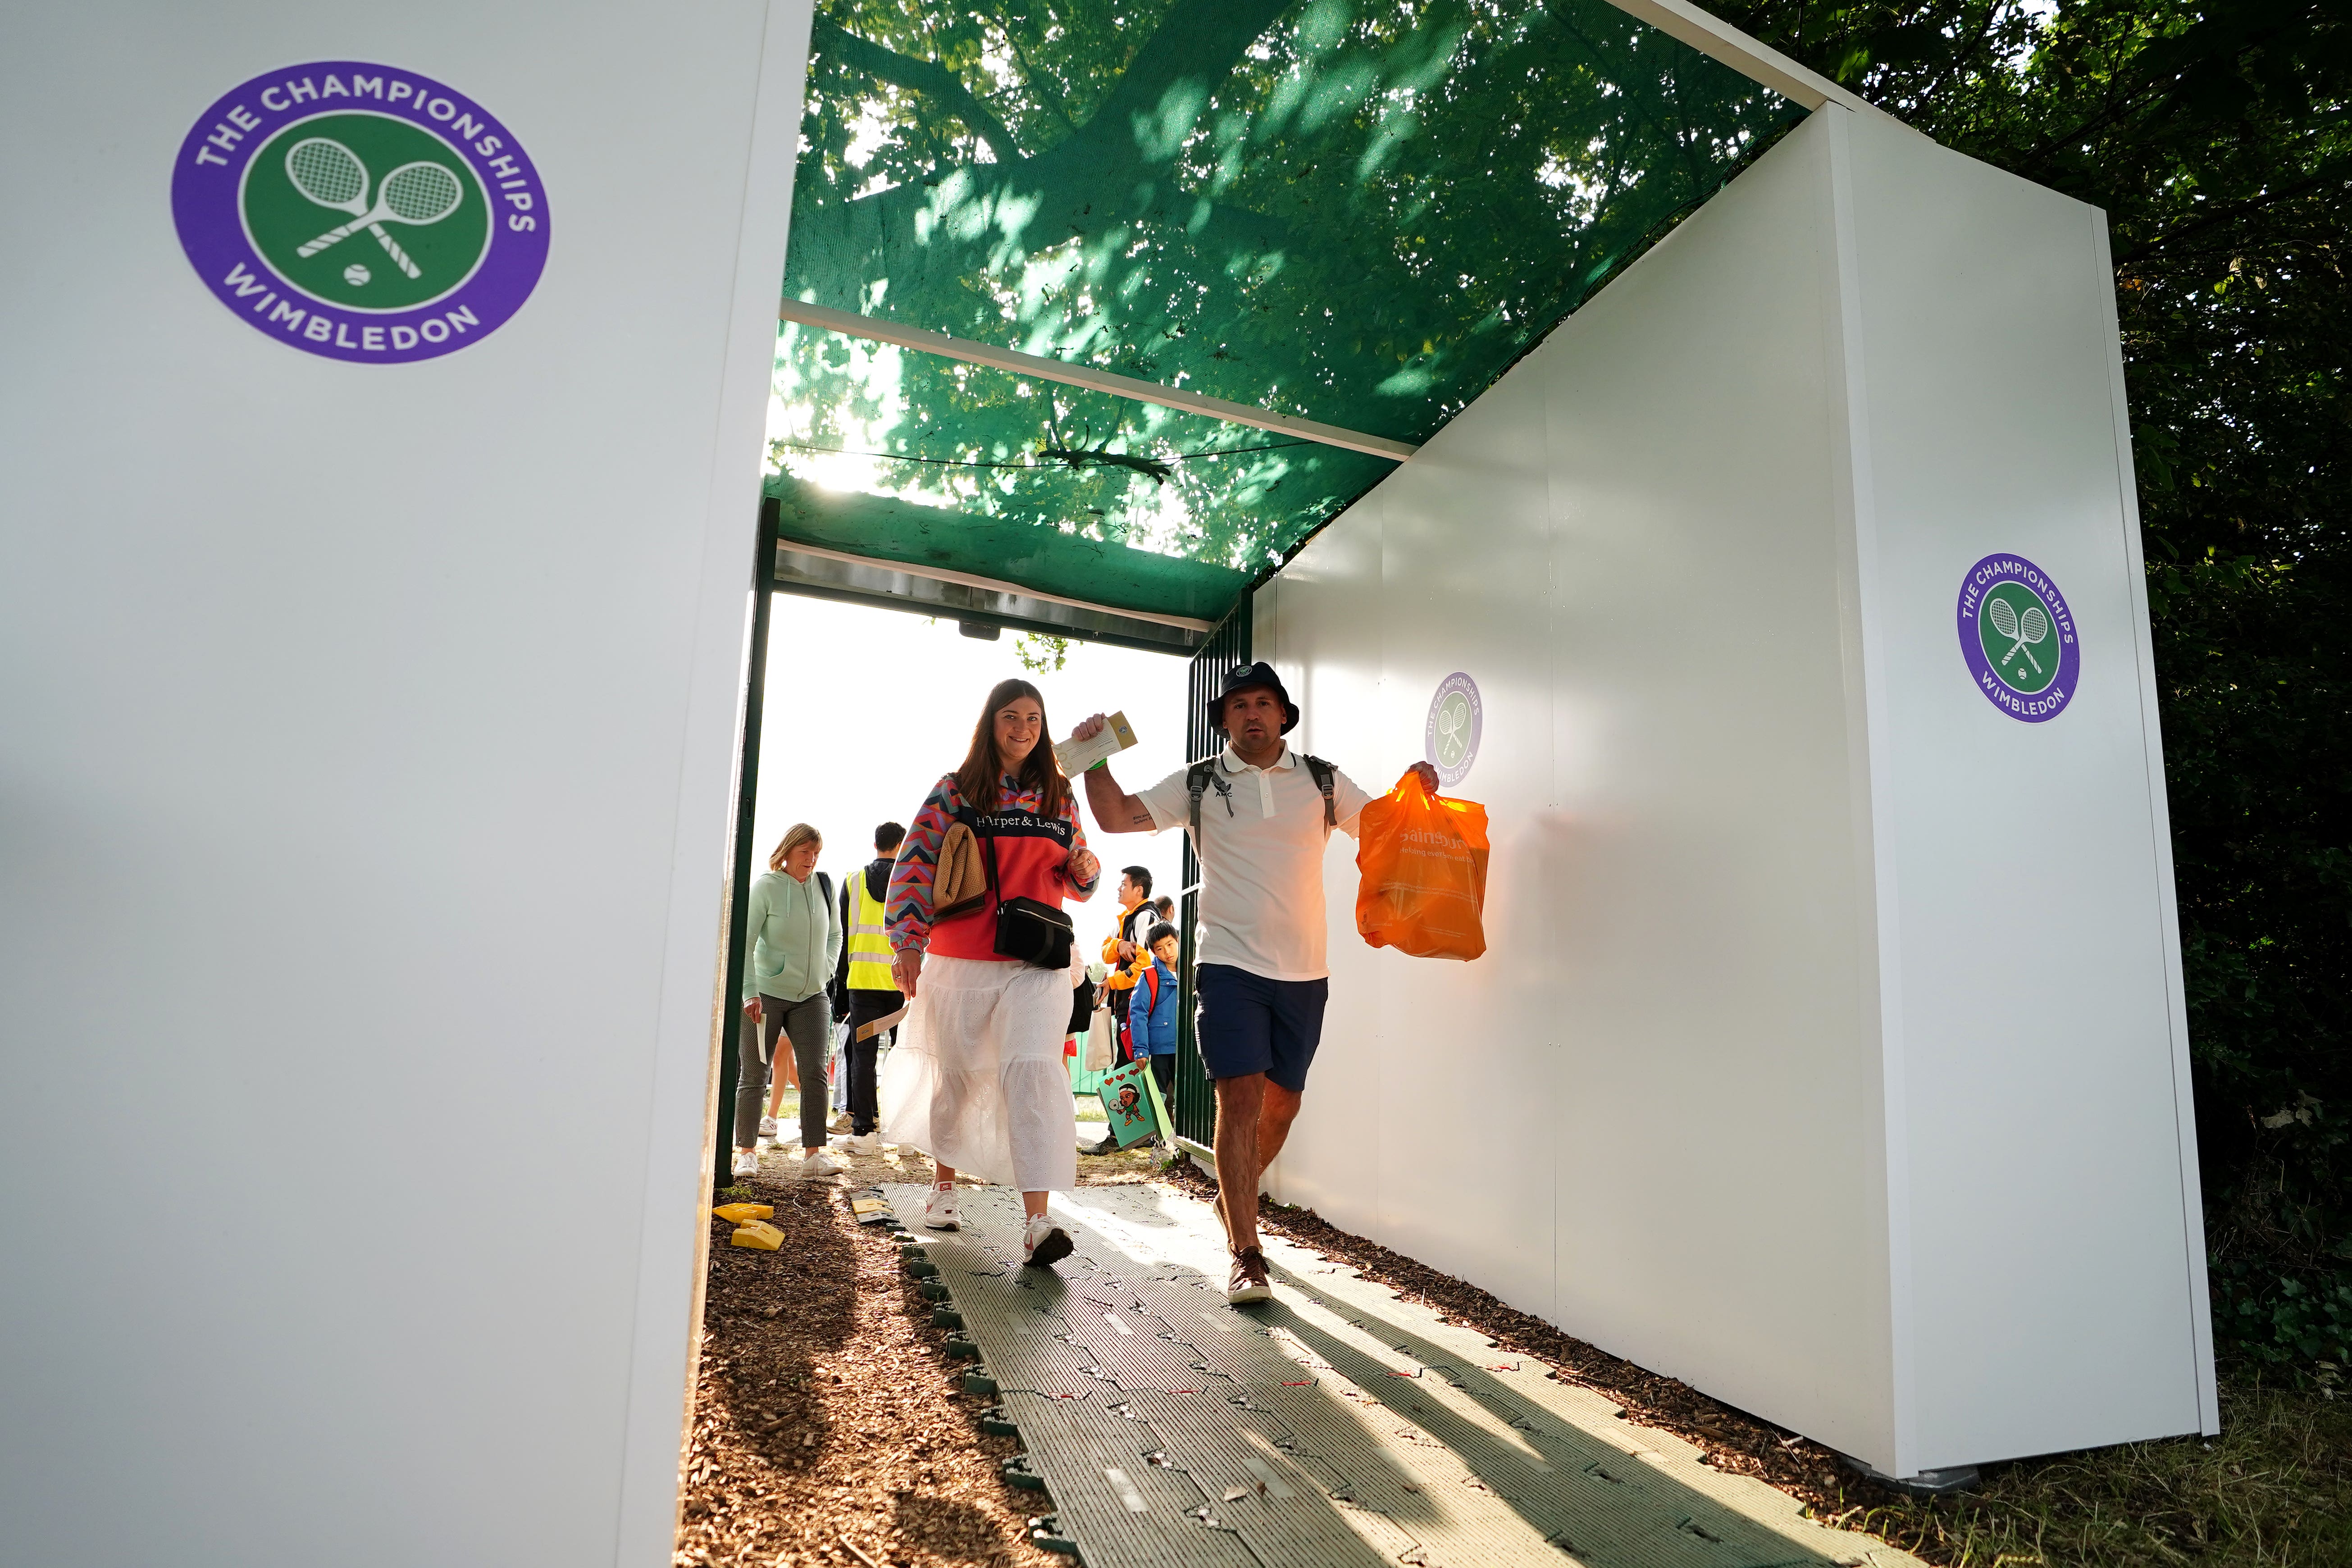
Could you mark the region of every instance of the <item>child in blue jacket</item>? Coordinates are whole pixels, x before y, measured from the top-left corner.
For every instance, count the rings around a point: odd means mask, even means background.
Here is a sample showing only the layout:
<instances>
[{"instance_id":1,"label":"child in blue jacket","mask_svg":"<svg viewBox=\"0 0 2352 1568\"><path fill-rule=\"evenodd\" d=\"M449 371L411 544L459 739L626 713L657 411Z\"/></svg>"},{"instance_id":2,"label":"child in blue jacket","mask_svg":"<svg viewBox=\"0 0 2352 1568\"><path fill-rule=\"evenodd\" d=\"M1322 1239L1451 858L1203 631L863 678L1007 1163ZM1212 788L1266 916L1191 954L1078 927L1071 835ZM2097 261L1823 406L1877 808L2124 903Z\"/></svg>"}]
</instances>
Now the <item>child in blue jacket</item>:
<instances>
[{"instance_id":1,"label":"child in blue jacket","mask_svg":"<svg viewBox=\"0 0 2352 1568\"><path fill-rule=\"evenodd\" d=\"M1151 927L1146 938L1153 963L1139 977L1131 995L1130 1018L1141 1017L1141 1027L1133 1029L1138 1055L1147 1051L1164 1101L1172 1094L1178 1029L1178 985L1175 967L1179 958L1179 937L1175 926L1163 921Z\"/></svg>"}]
</instances>

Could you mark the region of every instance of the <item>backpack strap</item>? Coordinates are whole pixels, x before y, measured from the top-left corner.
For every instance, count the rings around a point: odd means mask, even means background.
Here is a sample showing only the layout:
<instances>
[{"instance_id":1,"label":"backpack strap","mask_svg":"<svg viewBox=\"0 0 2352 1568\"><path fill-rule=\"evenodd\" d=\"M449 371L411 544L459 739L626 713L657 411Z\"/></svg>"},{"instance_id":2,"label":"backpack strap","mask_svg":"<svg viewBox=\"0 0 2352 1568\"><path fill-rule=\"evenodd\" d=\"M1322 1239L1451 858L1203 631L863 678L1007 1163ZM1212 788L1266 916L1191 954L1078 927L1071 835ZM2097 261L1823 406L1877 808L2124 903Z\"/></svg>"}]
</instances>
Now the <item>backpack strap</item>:
<instances>
[{"instance_id":1,"label":"backpack strap","mask_svg":"<svg viewBox=\"0 0 2352 1568\"><path fill-rule=\"evenodd\" d=\"M1323 759L1301 752L1297 757L1307 768L1323 797L1327 830L1336 828L1335 766ZM1187 787L1190 804L1190 825L1197 839L1201 826L1201 809L1203 794L1209 786L1218 759L1212 758L1192 764L1187 772Z\"/></svg>"},{"instance_id":2,"label":"backpack strap","mask_svg":"<svg viewBox=\"0 0 2352 1568\"><path fill-rule=\"evenodd\" d=\"M819 869L815 874L823 898L829 906L833 901L833 888L828 875Z\"/></svg>"},{"instance_id":3,"label":"backpack strap","mask_svg":"<svg viewBox=\"0 0 2352 1568\"><path fill-rule=\"evenodd\" d=\"M1327 829L1336 828L1335 767L1325 760L1302 752L1299 756L1319 790L1324 801Z\"/></svg>"},{"instance_id":4,"label":"backpack strap","mask_svg":"<svg viewBox=\"0 0 2352 1568\"><path fill-rule=\"evenodd\" d=\"M1187 770L1187 788L1189 798L1190 826L1197 843L1201 829L1202 798L1211 783L1218 758L1212 757L1192 763Z\"/></svg>"}]
</instances>

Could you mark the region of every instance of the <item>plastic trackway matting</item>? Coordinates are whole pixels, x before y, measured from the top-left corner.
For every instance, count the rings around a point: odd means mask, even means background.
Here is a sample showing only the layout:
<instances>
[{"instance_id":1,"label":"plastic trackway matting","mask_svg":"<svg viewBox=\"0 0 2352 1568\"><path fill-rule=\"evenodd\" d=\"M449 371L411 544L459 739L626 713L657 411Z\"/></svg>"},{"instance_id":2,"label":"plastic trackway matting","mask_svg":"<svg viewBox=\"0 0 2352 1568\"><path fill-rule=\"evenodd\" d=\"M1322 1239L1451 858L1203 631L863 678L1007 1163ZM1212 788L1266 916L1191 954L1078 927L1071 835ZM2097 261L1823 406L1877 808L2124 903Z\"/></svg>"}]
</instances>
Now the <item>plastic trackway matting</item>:
<instances>
[{"instance_id":1,"label":"plastic trackway matting","mask_svg":"<svg viewBox=\"0 0 2352 1568\"><path fill-rule=\"evenodd\" d=\"M1085 1187L1053 1201L1077 1249L1054 1271L1021 1268L1018 1195L1001 1189L962 1190L959 1232L925 1231L920 1186L885 1189L938 1279L1052 1499L1039 1505L1092 1568L1753 1568L1917 1564L1907 1552L1801 1518L1797 1501L1761 1482L1713 1470L1686 1442L1620 1420L1618 1406L1306 1249L1268 1238L1276 1300L1236 1310L1224 1303L1223 1232L1208 1205L1160 1186Z\"/></svg>"}]
</instances>

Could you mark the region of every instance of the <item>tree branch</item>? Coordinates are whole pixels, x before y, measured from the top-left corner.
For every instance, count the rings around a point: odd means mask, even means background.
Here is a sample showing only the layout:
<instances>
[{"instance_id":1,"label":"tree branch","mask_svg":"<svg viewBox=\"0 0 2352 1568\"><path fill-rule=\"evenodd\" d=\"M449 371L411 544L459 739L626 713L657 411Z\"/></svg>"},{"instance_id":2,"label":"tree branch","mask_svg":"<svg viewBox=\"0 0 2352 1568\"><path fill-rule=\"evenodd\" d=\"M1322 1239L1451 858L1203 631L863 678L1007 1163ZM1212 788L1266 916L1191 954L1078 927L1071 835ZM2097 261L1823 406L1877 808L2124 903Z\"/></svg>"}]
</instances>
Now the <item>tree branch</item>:
<instances>
[{"instance_id":1,"label":"tree branch","mask_svg":"<svg viewBox=\"0 0 2352 1568\"><path fill-rule=\"evenodd\" d=\"M982 139L1002 163L1020 163L1024 156L1006 125L967 88L957 74L934 62L913 59L853 34L820 18L813 29L813 47L850 68L933 99Z\"/></svg>"},{"instance_id":2,"label":"tree branch","mask_svg":"<svg viewBox=\"0 0 2352 1568\"><path fill-rule=\"evenodd\" d=\"M2236 203L2220 204L2137 244L2114 258L2114 265L2118 270L2139 261L2170 243L2271 206L2304 196L2328 185L2344 184L2352 177L2352 170L2340 167L2325 169L2309 177Z\"/></svg>"},{"instance_id":3,"label":"tree branch","mask_svg":"<svg viewBox=\"0 0 2352 1568\"><path fill-rule=\"evenodd\" d=\"M1100 137L1119 138L1130 135L1134 119L1155 116L1170 93L1187 82L1198 85L1207 96L1227 79L1250 47L1288 10L1291 0L1191 0L1172 7L1160 26L1138 49L1130 65L1076 140Z\"/></svg>"}]
</instances>

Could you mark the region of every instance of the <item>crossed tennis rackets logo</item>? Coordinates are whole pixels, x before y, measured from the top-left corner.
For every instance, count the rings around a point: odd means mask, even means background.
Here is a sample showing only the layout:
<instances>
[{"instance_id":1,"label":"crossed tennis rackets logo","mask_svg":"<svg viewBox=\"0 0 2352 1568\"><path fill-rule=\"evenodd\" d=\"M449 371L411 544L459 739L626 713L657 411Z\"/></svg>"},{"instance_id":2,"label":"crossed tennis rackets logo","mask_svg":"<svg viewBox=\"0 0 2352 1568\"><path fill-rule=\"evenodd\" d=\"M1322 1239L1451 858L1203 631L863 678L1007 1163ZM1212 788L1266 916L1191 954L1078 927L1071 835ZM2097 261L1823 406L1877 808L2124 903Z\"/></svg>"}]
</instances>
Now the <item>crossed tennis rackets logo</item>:
<instances>
[{"instance_id":1,"label":"crossed tennis rackets logo","mask_svg":"<svg viewBox=\"0 0 2352 1568\"><path fill-rule=\"evenodd\" d=\"M2046 673L2028 645L2040 645L2049 637L2052 628L2049 616L2038 604L2028 605L2020 616L2008 601L1993 596L1988 601L1986 616L1999 636L2014 639L2011 647L1999 662L2005 666L2021 651L2037 676Z\"/></svg>"},{"instance_id":2,"label":"crossed tennis rackets logo","mask_svg":"<svg viewBox=\"0 0 2352 1568\"><path fill-rule=\"evenodd\" d=\"M2042 569L2025 558L2004 552L1984 556L1963 574L1957 602L1960 650L1974 684L1995 708L2018 721L2035 725L2054 718L2071 703L2084 669L2076 624L2063 595Z\"/></svg>"},{"instance_id":3,"label":"crossed tennis rackets logo","mask_svg":"<svg viewBox=\"0 0 2352 1568\"><path fill-rule=\"evenodd\" d=\"M285 165L289 181L303 196L320 206L351 214L352 221L335 226L299 246L295 254L307 259L363 229L373 235L396 267L411 279L421 278L420 268L383 226L387 221L417 226L436 224L450 216L463 202L463 187L456 174L441 163L421 160L400 164L383 177L372 205L368 199L371 174L359 157L344 144L328 137L310 137L296 142L286 153Z\"/></svg>"}]
</instances>

